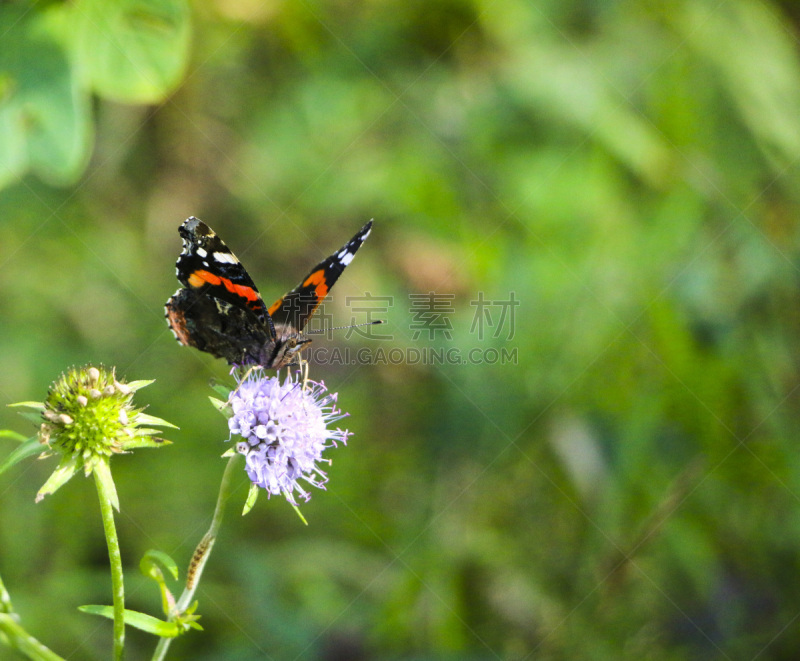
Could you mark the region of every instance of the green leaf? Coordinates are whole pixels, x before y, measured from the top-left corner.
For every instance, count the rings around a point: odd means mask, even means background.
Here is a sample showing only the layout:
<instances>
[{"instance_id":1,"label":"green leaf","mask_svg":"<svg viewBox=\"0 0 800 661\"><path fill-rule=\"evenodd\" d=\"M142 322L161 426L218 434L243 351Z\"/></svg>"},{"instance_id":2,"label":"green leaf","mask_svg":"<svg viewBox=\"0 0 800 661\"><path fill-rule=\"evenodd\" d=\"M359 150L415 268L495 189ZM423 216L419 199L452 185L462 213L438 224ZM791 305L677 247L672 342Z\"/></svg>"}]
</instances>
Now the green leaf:
<instances>
[{"instance_id":1,"label":"green leaf","mask_svg":"<svg viewBox=\"0 0 800 661\"><path fill-rule=\"evenodd\" d=\"M154 436L154 435L162 433L162 430L152 428L140 427L142 428L137 428L134 432L135 437L142 437L142 441L146 439L144 437Z\"/></svg>"},{"instance_id":2,"label":"green leaf","mask_svg":"<svg viewBox=\"0 0 800 661\"><path fill-rule=\"evenodd\" d=\"M24 443L15 449L0 466L0 475L10 468L28 457L41 453L43 449L42 444L37 437L31 437Z\"/></svg>"},{"instance_id":3,"label":"green leaf","mask_svg":"<svg viewBox=\"0 0 800 661\"><path fill-rule=\"evenodd\" d=\"M179 84L188 62L190 34L190 12L186 0L77 0L73 6L76 24L76 49L79 66L85 81L101 95L120 102L133 103L154 103L162 100Z\"/></svg>"},{"instance_id":4,"label":"green leaf","mask_svg":"<svg viewBox=\"0 0 800 661\"><path fill-rule=\"evenodd\" d=\"M42 425L43 419L41 413L37 413L30 411L18 411L18 414L22 417L38 426Z\"/></svg>"},{"instance_id":5,"label":"green leaf","mask_svg":"<svg viewBox=\"0 0 800 661\"><path fill-rule=\"evenodd\" d=\"M161 576L159 565L168 571L175 581L178 579L179 571L177 564L167 553L152 549L146 552L140 562L140 569L145 576L156 577L152 570L157 570L159 576Z\"/></svg>"},{"instance_id":6,"label":"green leaf","mask_svg":"<svg viewBox=\"0 0 800 661\"><path fill-rule=\"evenodd\" d=\"M173 443L171 441L154 436L150 434L140 435L142 436L137 435L130 439L120 443L122 450L128 451L140 448L160 448ZM153 433L158 433L154 430L149 430Z\"/></svg>"},{"instance_id":7,"label":"green leaf","mask_svg":"<svg viewBox=\"0 0 800 661\"><path fill-rule=\"evenodd\" d=\"M7 405L12 408L23 407L33 409L35 411L18 411L18 414L27 420L32 422L38 426L43 422L42 414L45 409L44 404L40 402L28 401L9 404ZM3 139L0 136L0 141ZM0 186L2 186L1 181Z\"/></svg>"},{"instance_id":8,"label":"green leaf","mask_svg":"<svg viewBox=\"0 0 800 661\"><path fill-rule=\"evenodd\" d=\"M10 438L19 442L26 441L27 437L19 433L12 430L0 430L0 438Z\"/></svg>"},{"instance_id":9,"label":"green leaf","mask_svg":"<svg viewBox=\"0 0 800 661\"><path fill-rule=\"evenodd\" d=\"M137 380L130 382L126 384L131 391L134 392L138 391L140 389L149 386L156 381L152 379L150 380Z\"/></svg>"},{"instance_id":10,"label":"green leaf","mask_svg":"<svg viewBox=\"0 0 800 661\"><path fill-rule=\"evenodd\" d=\"M292 506L298 516L305 525L308 526L308 523L304 516L301 512L298 506L294 504L292 504Z\"/></svg>"},{"instance_id":11,"label":"green leaf","mask_svg":"<svg viewBox=\"0 0 800 661\"><path fill-rule=\"evenodd\" d=\"M211 388L227 401L232 391L230 387L226 385L221 383L217 383L216 381L211 381Z\"/></svg>"},{"instance_id":12,"label":"green leaf","mask_svg":"<svg viewBox=\"0 0 800 661\"><path fill-rule=\"evenodd\" d=\"M255 504L258 496L259 491L259 487L255 484L251 483L248 495L242 514L242 516L248 514Z\"/></svg>"},{"instance_id":13,"label":"green leaf","mask_svg":"<svg viewBox=\"0 0 800 661\"><path fill-rule=\"evenodd\" d=\"M226 402L212 396L209 396L209 399L214 407L220 412L227 418L232 417L233 413L229 404Z\"/></svg>"},{"instance_id":14,"label":"green leaf","mask_svg":"<svg viewBox=\"0 0 800 661\"><path fill-rule=\"evenodd\" d=\"M25 401L8 404L7 406L14 408L19 407L27 407L35 409L39 411L44 411L45 407L44 403L40 402L32 401Z\"/></svg>"},{"instance_id":15,"label":"green leaf","mask_svg":"<svg viewBox=\"0 0 800 661\"><path fill-rule=\"evenodd\" d=\"M157 636L169 638L175 637L182 633L182 627L176 622L167 622L146 614L136 611L125 609L124 614L124 620L126 624ZM113 619L113 606L91 605L79 606L79 611L112 619Z\"/></svg>"},{"instance_id":16,"label":"green leaf","mask_svg":"<svg viewBox=\"0 0 800 661\"><path fill-rule=\"evenodd\" d=\"M136 424L146 424L150 425L167 427L175 429L179 429L180 428L167 421L157 417L139 412L135 419Z\"/></svg>"},{"instance_id":17,"label":"green leaf","mask_svg":"<svg viewBox=\"0 0 800 661\"><path fill-rule=\"evenodd\" d=\"M162 598L162 609L165 615L169 615L175 605L175 601L174 597L166 585L161 567L162 566L170 573L174 580L178 580L178 567L174 560L168 555L162 552L150 549L146 552L140 562L140 569L144 575L149 577L156 581Z\"/></svg>"},{"instance_id":18,"label":"green leaf","mask_svg":"<svg viewBox=\"0 0 800 661\"><path fill-rule=\"evenodd\" d=\"M77 457L70 456L63 458L59 465L51 475L36 495L35 502L40 502L45 496L53 494L62 486L71 479L80 468L82 463Z\"/></svg>"},{"instance_id":19,"label":"green leaf","mask_svg":"<svg viewBox=\"0 0 800 661\"><path fill-rule=\"evenodd\" d=\"M26 10L24 14L11 6L0 10L0 32L3 36L3 46L0 50L0 188L17 179L30 169L51 183L65 185L74 182L84 170L93 143L90 99L81 88L70 64L66 50L57 35L57 28L63 24L65 6L57 5L44 12Z\"/></svg>"},{"instance_id":20,"label":"green leaf","mask_svg":"<svg viewBox=\"0 0 800 661\"><path fill-rule=\"evenodd\" d=\"M198 607L199 603L196 599L187 609L175 619L185 632L189 628L193 628L197 630L203 631L203 627L196 622L202 616L194 614Z\"/></svg>"}]
</instances>

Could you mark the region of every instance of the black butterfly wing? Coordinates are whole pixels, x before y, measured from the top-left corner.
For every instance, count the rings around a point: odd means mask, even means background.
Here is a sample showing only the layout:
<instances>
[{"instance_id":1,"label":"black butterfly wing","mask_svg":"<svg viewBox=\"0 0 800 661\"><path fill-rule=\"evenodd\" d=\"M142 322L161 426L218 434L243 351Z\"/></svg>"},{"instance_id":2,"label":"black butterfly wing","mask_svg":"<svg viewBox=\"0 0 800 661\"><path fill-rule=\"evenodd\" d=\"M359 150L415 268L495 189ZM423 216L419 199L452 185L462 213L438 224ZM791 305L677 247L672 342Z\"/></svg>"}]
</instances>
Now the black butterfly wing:
<instances>
[{"instance_id":1,"label":"black butterfly wing","mask_svg":"<svg viewBox=\"0 0 800 661\"><path fill-rule=\"evenodd\" d=\"M370 234L373 220L369 220L347 244L314 267L302 281L292 290L274 302L267 311L275 325L285 324L298 331L302 330L325 298L336 281L353 258L359 248Z\"/></svg>"},{"instance_id":2,"label":"black butterfly wing","mask_svg":"<svg viewBox=\"0 0 800 661\"><path fill-rule=\"evenodd\" d=\"M264 350L276 336L264 302L251 278L234 254L208 225L191 216L178 228L184 244L176 266L178 279L185 287L177 291L167 302L165 310L169 326L180 343L193 347L224 359L231 364L257 364L264 354Z\"/></svg>"},{"instance_id":3,"label":"black butterfly wing","mask_svg":"<svg viewBox=\"0 0 800 661\"><path fill-rule=\"evenodd\" d=\"M231 365L259 364L263 360L264 348L271 345L272 336L269 329L251 310L207 294L194 288L180 288L166 303L166 316L170 327L179 342L224 359Z\"/></svg>"},{"instance_id":4,"label":"black butterfly wing","mask_svg":"<svg viewBox=\"0 0 800 661\"><path fill-rule=\"evenodd\" d=\"M179 281L190 289L238 307L245 308L266 323L266 306L252 279L235 255L210 227L195 217L190 217L179 227L179 232L185 244L176 264L176 270Z\"/></svg>"}]
</instances>

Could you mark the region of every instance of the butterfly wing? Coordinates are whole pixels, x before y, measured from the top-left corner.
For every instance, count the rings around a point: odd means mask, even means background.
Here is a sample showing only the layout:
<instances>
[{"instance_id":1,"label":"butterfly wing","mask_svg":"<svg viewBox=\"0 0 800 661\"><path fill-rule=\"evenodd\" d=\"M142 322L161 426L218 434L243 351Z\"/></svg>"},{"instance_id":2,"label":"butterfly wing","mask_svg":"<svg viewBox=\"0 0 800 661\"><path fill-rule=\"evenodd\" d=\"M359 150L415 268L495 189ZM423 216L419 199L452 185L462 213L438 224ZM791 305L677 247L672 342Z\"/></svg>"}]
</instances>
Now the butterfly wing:
<instances>
[{"instance_id":1,"label":"butterfly wing","mask_svg":"<svg viewBox=\"0 0 800 661\"><path fill-rule=\"evenodd\" d=\"M201 294L247 309L265 323L267 313L266 306L254 283L238 259L222 240L205 223L194 217L190 217L178 228L184 243L183 249L177 261L176 270L179 281L189 289Z\"/></svg>"},{"instance_id":2,"label":"butterfly wing","mask_svg":"<svg viewBox=\"0 0 800 661\"><path fill-rule=\"evenodd\" d=\"M275 338L275 331L264 302L251 278L234 254L210 228L197 218L191 217L178 228L184 244L176 266L177 277L185 287L178 290L167 302L165 310L169 326L180 343L193 347L224 359L231 364L257 364L264 357L264 350Z\"/></svg>"},{"instance_id":3,"label":"butterfly wing","mask_svg":"<svg viewBox=\"0 0 800 661\"><path fill-rule=\"evenodd\" d=\"M197 289L186 287L178 290L167 302L165 310L168 323L176 338L183 345L190 346L224 359L230 364L237 365L260 364L263 360L265 347L271 347L274 343L268 326L264 325L249 309L209 295Z\"/></svg>"},{"instance_id":4,"label":"butterfly wing","mask_svg":"<svg viewBox=\"0 0 800 661\"><path fill-rule=\"evenodd\" d=\"M276 325L285 324L298 331L302 331L308 321L328 294L333 285L353 258L359 248L369 235L372 227L372 221L370 219L352 239L339 250L315 266L309 273L295 288L273 303L267 311Z\"/></svg>"}]
</instances>

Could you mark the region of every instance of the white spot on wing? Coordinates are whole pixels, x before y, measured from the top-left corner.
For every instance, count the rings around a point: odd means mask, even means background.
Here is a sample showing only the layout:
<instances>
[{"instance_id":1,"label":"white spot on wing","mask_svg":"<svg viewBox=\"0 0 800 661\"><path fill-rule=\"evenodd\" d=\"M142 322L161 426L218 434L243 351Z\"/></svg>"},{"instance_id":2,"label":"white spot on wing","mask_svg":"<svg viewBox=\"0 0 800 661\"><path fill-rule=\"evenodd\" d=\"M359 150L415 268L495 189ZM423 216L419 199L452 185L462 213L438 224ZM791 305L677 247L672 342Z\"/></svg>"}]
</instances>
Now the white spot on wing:
<instances>
[{"instance_id":1,"label":"white spot on wing","mask_svg":"<svg viewBox=\"0 0 800 661\"><path fill-rule=\"evenodd\" d=\"M339 262L344 266L348 266L354 257L354 253L345 250L340 252L338 256Z\"/></svg>"},{"instance_id":2,"label":"white spot on wing","mask_svg":"<svg viewBox=\"0 0 800 661\"><path fill-rule=\"evenodd\" d=\"M199 246L196 250L197 255L198 255L202 258L208 257L207 256L207 251L204 249L200 247Z\"/></svg>"},{"instance_id":3,"label":"white spot on wing","mask_svg":"<svg viewBox=\"0 0 800 661\"><path fill-rule=\"evenodd\" d=\"M238 263L238 260L232 253L216 252L213 255L214 260L220 263L228 263L233 264Z\"/></svg>"}]
</instances>

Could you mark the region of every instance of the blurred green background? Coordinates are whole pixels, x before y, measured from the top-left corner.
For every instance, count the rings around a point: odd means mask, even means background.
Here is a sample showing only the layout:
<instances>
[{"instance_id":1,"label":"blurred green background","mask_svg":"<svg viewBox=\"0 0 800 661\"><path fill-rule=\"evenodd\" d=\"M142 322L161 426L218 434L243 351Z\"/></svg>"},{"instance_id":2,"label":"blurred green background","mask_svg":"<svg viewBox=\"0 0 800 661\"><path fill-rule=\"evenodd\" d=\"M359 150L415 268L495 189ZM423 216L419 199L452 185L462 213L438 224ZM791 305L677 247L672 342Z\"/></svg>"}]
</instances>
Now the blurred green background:
<instances>
[{"instance_id":1,"label":"blurred green background","mask_svg":"<svg viewBox=\"0 0 800 661\"><path fill-rule=\"evenodd\" d=\"M207 221L242 259L269 303L373 217L375 230L335 289L326 311L336 326L366 319L351 297L379 296L380 340L340 331L315 346L367 352L361 364L312 363L311 374L337 392L353 436L347 447L331 451L330 484L303 507L307 528L281 499L262 499L245 519L239 516L248 487L243 474L198 595L205 633L192 632L172 645L175 659L553 659L797 659L800 640L800 452L798 441L800 310L800 12L796 3L759 0L593 1L563 0L259 1L78 0L2 3L0 16L0 402L41 399L63 368L91 362L113 365L126 379L157 379L136 400L179 426L169 447L114 459L122 507L119 523L129 607L158 614L158 594L135 570L143 551L158 547L185 567L211 516L223 465L227 425L208 402L210 379L228 380L223 362L177 344L163 321L163 303L176 290L177 227L190 214ZM55 465L28 461L0 478L0 572L28 629L68 659L108 659L112 625L76 611L77 605L110 602L107 558L93 485L80 477L37 506L32 498ZM129 659L149 658L154 639L129 629ZM29 424L2 405L0 427L30 432ZM393 358L449 351L450 361L389 360Z\"/></svg>"}]
</instances>

